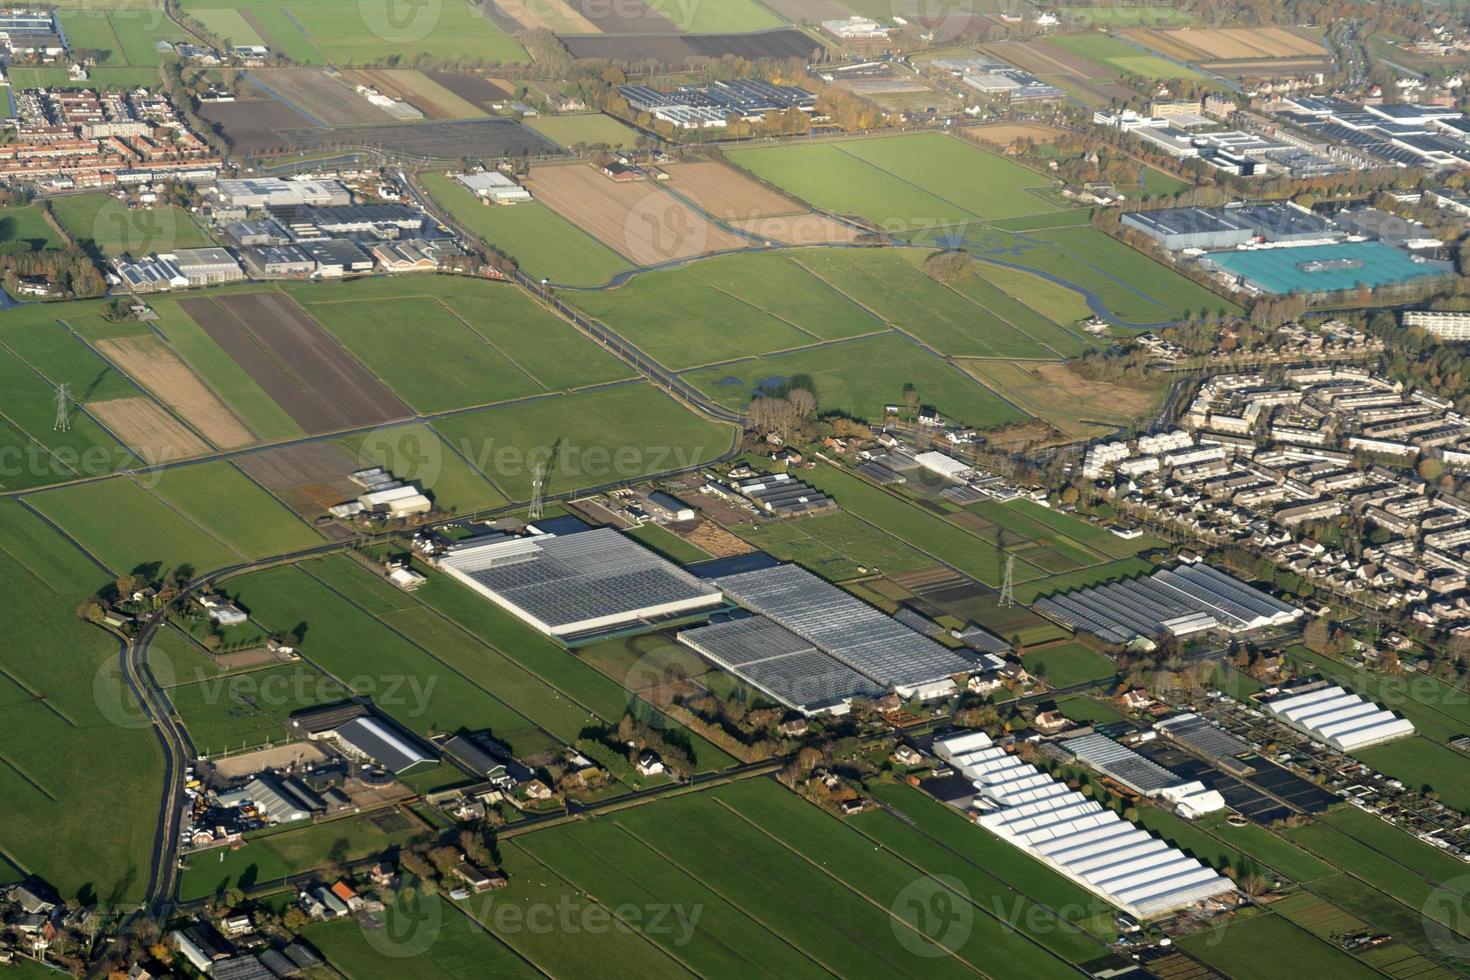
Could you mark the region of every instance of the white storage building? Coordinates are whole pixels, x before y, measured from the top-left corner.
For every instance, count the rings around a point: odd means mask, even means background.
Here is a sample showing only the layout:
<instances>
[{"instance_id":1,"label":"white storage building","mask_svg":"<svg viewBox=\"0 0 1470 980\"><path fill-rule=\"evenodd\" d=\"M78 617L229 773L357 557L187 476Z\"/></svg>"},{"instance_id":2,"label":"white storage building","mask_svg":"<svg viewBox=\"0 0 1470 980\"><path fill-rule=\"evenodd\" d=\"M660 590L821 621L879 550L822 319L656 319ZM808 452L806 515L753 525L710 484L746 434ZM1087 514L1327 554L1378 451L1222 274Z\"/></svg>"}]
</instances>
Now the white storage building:
<instances>
[{"instance_id":1,"label":"white storage building","mask_svg":"<svg viewBox=\"0 0 1470 980\"><path fill-rule=\"evenodd\" d=\"M1265 702L1265 710L1278 720L1312 738L1345 753L1414 734L1415 729L1412 723L1337 685L1328 685L1304 693L1290 694Z\"/></svg>"},{"instance_id":2,"label":"white storage building","mask_svg":"<svg viewBox=\"0 0 1470 980\"><path fill-rule=\"evenodd\" d=\"M485 171L479 173L455 175L455 179L482 199L497 204L512 204L531 200L533 195L507 175L496 171Z\"/></svg>"}]
</instances>

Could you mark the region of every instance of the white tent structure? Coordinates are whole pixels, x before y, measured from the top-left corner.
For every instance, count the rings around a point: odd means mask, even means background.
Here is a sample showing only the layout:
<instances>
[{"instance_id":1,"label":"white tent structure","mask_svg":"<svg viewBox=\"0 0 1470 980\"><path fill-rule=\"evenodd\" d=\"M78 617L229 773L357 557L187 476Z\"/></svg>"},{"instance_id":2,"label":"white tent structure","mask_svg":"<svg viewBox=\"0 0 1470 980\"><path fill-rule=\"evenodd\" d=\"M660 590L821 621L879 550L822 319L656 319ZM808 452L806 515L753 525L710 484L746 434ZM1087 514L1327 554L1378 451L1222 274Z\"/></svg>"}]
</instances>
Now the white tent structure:
<instances>
[{"instance_id":1,"label":"white tent structure","mask_svg":"<svg viewBox=\"0 0 1470 980\"><path fill-rule=\"evenodd\" d=\"M1414 734L1415 728L1412 723L1337 685L1328 685L1305 693L1293 694L1267 701L1263 706L1274 718L1318 741L1345 753Z\"/></svg>"}]
</instances>

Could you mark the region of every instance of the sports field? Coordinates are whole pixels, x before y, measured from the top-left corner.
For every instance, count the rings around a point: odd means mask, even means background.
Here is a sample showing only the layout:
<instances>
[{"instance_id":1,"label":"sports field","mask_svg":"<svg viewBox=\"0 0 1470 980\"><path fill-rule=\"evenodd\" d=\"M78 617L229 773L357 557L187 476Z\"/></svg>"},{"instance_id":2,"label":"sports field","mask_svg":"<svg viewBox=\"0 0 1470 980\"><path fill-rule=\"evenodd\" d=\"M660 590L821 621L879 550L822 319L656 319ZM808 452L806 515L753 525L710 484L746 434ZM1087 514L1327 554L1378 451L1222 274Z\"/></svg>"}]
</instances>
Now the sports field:
<instances>
[{"instance_id":1,"label":"sports field","mask_svg":"<svg viewBox=\"0 0 1470 980\"><path fill-rule=\"evenodd\" d=\"M77 603L88 590L108 582L109 576L20 503L0 502L0 575L11 620L0 656L0 685L8 724L0 732L0 793L6 802L0 809L0 848L56 887L64 899L82 895L108 908L132 905L143 897L162 775L162 758L148 723L117 672L118 642L76 617ZM128 773L127 779L98 778L98 773Z\"/></svg>"},{"instance_id":2,"label":"sports field","mask_svg":"<svg viewBox=\"0 0 1470 980\"><path fill-rule=\"evenodd\" d=\"M404 57L419 53L443 59L462 57L468 49L487 62L516 63L526 61L526 54L512 38L471 6L459 4L434 4L401 11L386 3L359 3L355 0L253 0L230 8L216 0L183 0L183 12L239 30L233 19L219 19L218 10L235 10L263 43L298 63L347 65L364 64L393 56Z\"/></svg>"},{"instance_id":3,"label":"sports field","mask_svg":"<svg viewBox=\"0 0 1470 980\"><path fill-rule=\"evenodd\" d=\"M917 134L901 136L773 146L729 151L726 159L818 208L840 214L862 216L882 229L898 233L926 231L941 235L968 222L1051 212L1058 208L1027 189L1051 186L1047 178L966 142L941 134Z\"/></svg>"},{"instance_id":4,"label":"sports field","mask_svg":"<svg viewBox=\"0 0 1470 980\"><path fill-rule=\"evenodd\" d=\"M584 286L599 285L632 267L630 262L538 201L511 206L486 206L464 187L451 179L434 172L421 177L426 189L472 232L513 259L529 274L561 285Z\"/></svg>"}]
</instances>

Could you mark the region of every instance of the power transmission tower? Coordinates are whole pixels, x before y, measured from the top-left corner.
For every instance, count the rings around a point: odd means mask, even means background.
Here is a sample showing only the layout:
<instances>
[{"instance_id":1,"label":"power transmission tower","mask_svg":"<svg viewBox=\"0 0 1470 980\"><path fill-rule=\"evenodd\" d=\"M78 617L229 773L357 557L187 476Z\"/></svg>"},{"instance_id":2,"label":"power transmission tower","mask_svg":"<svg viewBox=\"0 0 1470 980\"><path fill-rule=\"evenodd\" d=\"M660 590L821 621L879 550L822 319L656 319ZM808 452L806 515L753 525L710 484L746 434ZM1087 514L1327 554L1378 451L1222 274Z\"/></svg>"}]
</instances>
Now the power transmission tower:
<instances>
[{"instance_id":1,"label":"power transmission tower","mask_svg":"<svg viewBox=\"0 0 1470 980\"><path fill-rule=\"evenodd\" d=\"M68 383L61 383L55 392L56 414L53 427L55 431L69 431L69 420L68 405L70 396Z\"/></svg>"},{"instance_id":2,"label":"power transmission tower","mask_svg":"<svg viewBox=\"0 0 1470 980\"><path fill-rule=\"evenodd\" d=\"M543 490L546 471L546 462L538 460L533 467L533 492L528 513L528 519L533 522L543 518Z\"/></svg>"},{"instance_id":3,"label":"power transmission tower","mask_svg":"<svg viewBox=\"0 0 1470 980\"><path fill-rule=\"evenodd\" d=\"M1008 608L1013 607L1015 603L1013 585L1013 576L1015 555L1007 554L1003 582L999 600L999 606Z\"/></svg>"}]
</instances>

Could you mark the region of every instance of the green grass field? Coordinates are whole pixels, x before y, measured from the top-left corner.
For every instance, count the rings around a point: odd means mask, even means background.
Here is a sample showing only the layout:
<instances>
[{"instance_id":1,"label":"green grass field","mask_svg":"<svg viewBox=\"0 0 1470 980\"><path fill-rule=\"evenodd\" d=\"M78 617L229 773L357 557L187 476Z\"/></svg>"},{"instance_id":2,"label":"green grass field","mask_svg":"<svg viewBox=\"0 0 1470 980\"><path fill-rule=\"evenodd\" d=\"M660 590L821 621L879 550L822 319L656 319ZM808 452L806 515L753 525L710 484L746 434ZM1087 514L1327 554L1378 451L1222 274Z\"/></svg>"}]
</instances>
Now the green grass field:
<instances>
[{"instance_id":1,"label":"green grass field","mask_svg":"<svg viewBox=\"0 0 1470 980\"><path fill-rule=\"evenodd\" d=\"M100 67L89 70L87 79L72 79L64 67L29 67L13 66L7 69L12 85L21 88L92 89L96 90L119 89L129 89L139 87L157 87L160 83L159 69L155 67Z\"/></svg>"},{"instance_id":2,"label":"green grass field","mask_svg":"<svg viewBox=\"0 0 1470 980\"><path fill-rule=\"evenodd\" d=\"M0 695L7 723L0 731L0 848L56 887L65 899L79 895L109 908L135 903L143 897L162 777L162 757L148 722L117 671L118 641L75 616L77 605L90 589L106 581L106 574L19 503L0 502L0 575L11 620L0 656ZM127 778L98 778L98 773L127 774Z\"/></svg>"},{"instance_id":3,"label":"green grass field","mask_svg":"<svg viewBox=\"0 0 1470 980\"><path fill-rule=\"evenodd\" d=\"M97 193L63 197L53 200L52 207L56 218L79 243L107 257L129 254L134 256L183 248L205 247L214 244L187 212L175 207L164 207L130 209L108 194Z\"/></svg>"},{"instance_id":4,"label":"green grass field","mask_svg":"<svg viewBox=\"0 0 1470 980\"><path fill-rule=\"evenodd\" d=\"M1246 918L1240 918L1220 927L1180 938L1177 943L1182 949L1229 976L1248 976L1271 980L1292 980L1305 976L1331 976L1345 980L1378 976L1376 971L1279 916L1265 912Z\"/></svg>"},{"instance_id":5,"label":"green grass field","mask_svg":"<svg viewBox=\"0 0 1470 980\"><path fill-rule=\"evenodd\" d=\"M1195 79L1204 77L1198 72L1146 52L1114 37L1098 33L1053 36L1048 42L1099 64L1105 73L1110 67L1114 72L1140 76L1150 80Z\"/></svg>"},{"instance_id":6,"label":"green grass field","mask_svg":"<svg viewBox=\"0 0 1470 980\"><path fill-rule=\"evenodd\" d=\"M1133 6L1125 5L1100 5L1096 6L1062 7L1056 13L1063 21L1080 20L1095 25L1111 27L1138 26L1174 26L1190 23L1194 18L1187 12L1170 6L1148 5Z\"/></svg>"},{"instance_id":7,"label":"green grass field","mask_svg":"<svg viewBox=\"0 0 1470 980\"><path fill-rule=\"evenodd\" d=\"M307 308L315 318L383 381L421 414L512 400L545 390L434 298L378 298L312 304L310 291L296 290L298 298L308 301ZM412 343L405 343L403 328L412 324Z\"/></svg>"},{"instance_id":8,"label":"green grass field","mask_svg":"<svg viewBox=\"0 0 1470 980\"><path fill-rule=\"evenodd\" d=\"M781 145L727 151L727 160L823 210L864 217L890 232L944 234L973 221L1054 212L1057 206L1027 190L1051 185L1051 180L1001 157L944 134L920 134L881 138Z\"/></svg>"},{"instance_id":9,"label":"green grass field","mask_svg":"<svg viewBox=\"0 0 1470 980\"><path fill-rule=\"evenodd\" d=\"M679 535L657 524L649 523L629 529L624 532L673 561L684 564L708 560L711 556Z\"/></svg>"},{"instance_id":10,"label":"green grass field","mask_svg":"<svg viewBox=\"0 0 1470 980\"><path fill-rule=\"evenodd\" d=\"M631 263L550 209L536 201L510 206L486 206L462 185L441 174L429 173L422 176L423 185L433 197L472 232L513 259L530 275L547 278L557 285L582 286L600 285L632 267Z\"/></svg>"},{"instance_id":11,"label":"green grass field","mask_svg":"<svg viewBox=\"0 0 1470 980\"><path fill-rule=\"evenodd\" d=\"M439 58L457 58L469 51L488 62L524 63L527 55L508 34L467 6L450 4L427 6L409 11L396 11L389 5L358 4L355 0L319 0L309 3L292 0L256 0L228 9L217 0L186 0L181 5L185 13L202 16L205 23L218 22L215 10L232 9L244 14L264 43L294 61L308 64L365 64L394 56L408 57L417 53Z\"/></svg>"},{"instance_id":12,"label":"green grass field","mask_svg":"<svg viewBox=\"0 0 1470 980\"><path fill-rule=\"evenodd\" d=\"M242 557L210 532L173 509L168 503L128 477L115 478L47 491L29 496L28 502L68 532L107 567L119 573L154 564L165 570L187 567L199 572L236 563ZM99 581L87 584L88 592L103 583Z\"/></svg>"},{"instance_id":13,"label":"green grass field","mask_svg":"<svg viewBox=\"0 0 1470 980\"><path fill-rule=\"evenodd\" d=\"M684 373L687 380L716 401L732 408L743 408L757 392L780 387L791 376L803 374L813 377L820 412L837 412L881 424L886 404L903 404L904 385L913 384L923 402L964 424L984 429L1025 419L1024 415L945 361L900 335L890 334L824 347L751 359Z\"/></svg>"},{"instance_id":14,"label":"green grass field","mask_svg":"<svg viewBox=\"0 0 1470 980\"><path fill-rule=\"evenodd\" d=\"M343 700L347 694L343 687L311 666L300 664L291 664L250 671L171 688L168 695L200 753L206 755L272 743L279 744L287 739L286 721L291 714L322 704Z\"/></svg>"},{"instance_id":15,"label":"green grass field","mask_svg":"<svg viewBox=\"0 0 1470 980\"><path fill-rule=\"evenodd\" d=\"M906 543L850 514L839 512L793 521L760 521L736 526L736 533L759 548L784 561L793 561L828 579L842 580L877 571L889 573L921 568L933 564Z\"/></svg>"},{"instance_id":16,"label":"green grass field","mask_svg":"<svg viewBox=\"0 0 1470 980\"><path fill-rule=\"evenodd\" d=\"M146 478L154 492L184 517L209 531L243 556L260 559L305 549L322 543L323 537L227 461L214 461L195 465L173 468Z\"/></svg>"},{"instance_id":17,"label":"green grass field","mask_svg":"<svg viewBox=\"0 0 1470 980\"><path fill-rule=\"evenodd\" d=\"M1117 666L1112 661L1078 642L1070 642L1028 651L1024 658L1024 664L1031 673L1043 677L1050 686L1059 688L1090 681L1102 682L1111 680L1117 674Z\"/></svg>"},{"instance_id":18,"label":"green grass field","mask_svg":"<svg viewBox=\"0 0 1470 980\"><path fill-rule=\"evenodd\" d=\"M492 408L435 420L433 426L453 450L486 475L512 500L530 500L535 463L554 455L546 481L546 493L555 494L692 466L719 456L731 447L731 429L703 419L645 383L633 383L518 404L513 410Z\"/></svg>"},{"instance_id":19,"label":"green grass field","mask_svg":"<svg viewBox=\"0 0 1470 980\"><path fill-rule=\"evenodd\" d=\"M665 15L679 31L691 33L739 33L766 30L787 26L785 22L763 5L753 0L724 0L717 4L682 4L674 0L645 0L647 6Z\"/></svg>"},{"instance_id":20,"label":"green grass field","mask_svg":"<svg viewBox=\"0 0 1470 980\"><path fill-rule=\"evenodd\" d=\"M618 120L600 113L540 115L525 121L529 127L564 147L570 149L579 145L586 147L604 146L615 149L633 147L640 134L635 130Z\"/></svg>"},{"instance_id":21,"label":"green grass field","mask_svg":"<svg viewBox=\"0 0 1470 980\"><path fill-rule=\"evenodd\" d=\"M33 252L49 248L61 248L62 240L46 221L39 207L27 206L0 208L0 245L25 242Z\"/></svg>"}]
</instances>

